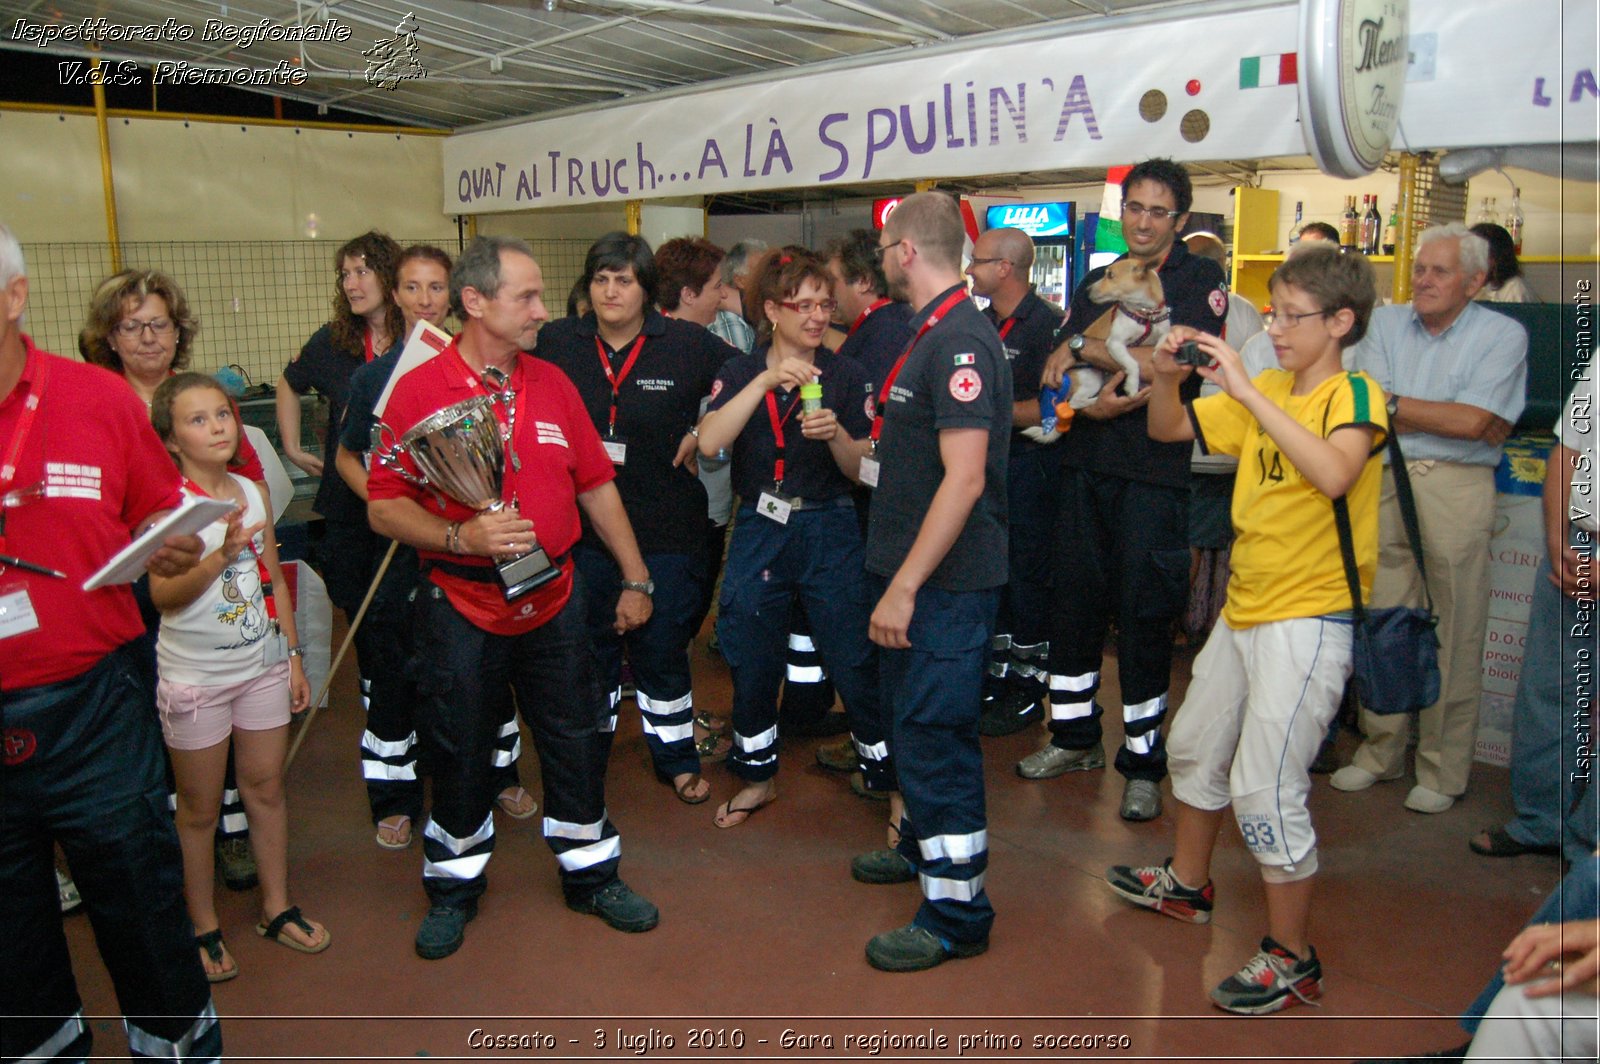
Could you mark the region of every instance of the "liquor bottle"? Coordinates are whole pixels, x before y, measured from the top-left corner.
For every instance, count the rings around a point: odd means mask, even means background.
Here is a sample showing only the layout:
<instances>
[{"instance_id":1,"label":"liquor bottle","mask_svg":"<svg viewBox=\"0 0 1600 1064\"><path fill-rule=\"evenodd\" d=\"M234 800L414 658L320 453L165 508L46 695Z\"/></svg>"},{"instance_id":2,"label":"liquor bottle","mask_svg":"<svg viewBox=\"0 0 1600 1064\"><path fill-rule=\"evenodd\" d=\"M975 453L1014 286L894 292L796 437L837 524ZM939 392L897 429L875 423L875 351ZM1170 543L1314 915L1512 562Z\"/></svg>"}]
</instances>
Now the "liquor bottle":
<instances>
[{"instance_id":1,"label":"liquor bottle","mask_svg":"<svg viewBox=\"0 0 1600 1064\"><path fill-rule=\"evenodd\" d=\"M1304 227L1303 216L1303 201L1296 201L1294 221L1288 235L1287 244L1292 247L1299 242Z\"/></svg>"},{"instance_id":2,"label":"liquor bottle","mask_svg":"<svg viewBox=\"0 0 1600 1064\"><path fill-rule=\"evenodd\" d=\"M1347 196L1345 210L1341 218L1340 235L1340 244L1343 249L1348 251L1357 250L1359 241L1360 219L1356 209L1354 196Z\"/></svg>"},{"instance_id":3,"label":"liquor bottle","mask_svg":"<svg viewBox=\"0 0 1600 1064\"><path fill-rule=\"evenodd\" d=\"M1495 218L1491 212L1489 197L1486 196L1482 198L1479 211L1474 224L1490 223L1494 222Z\"/></svg>"},{"instance_id":4,"label":"liquor bottle","mask_svg":"<svg viewBox=\"0 0 1600 1064\"><path fill-rule=\"evenodd\" d=\"M1382 235L1381 249L1384 255L1392 256L1395 252L1397 230L1398 232L1398 199L1390 213Z\"/></svg>"},{"instance_id":5,"label":"liquor bottle","mask_svg":"<svg viewBox=\"0 0 1600 1064\"><path fill-rule=\"evenodd\" d=\"M1370 256L1378 254L1382 225L1382 219L1377 207L1377 195L1371 195L1367 201L1367 208L1362 221L1362 249L1365 254Z\"/></svg>"},{"instance_id":6,"label":"liquor bottle","mask_svg":"<svg viewBox=\"0 0 1600 1064\"><path fill-rule=\"evenodd\" d=\"M1520 203L1520 189L1514 186L1512 199L1503 224L1510 236L1513 244L1515 253L1520 256L1522 252L1524 219Z\"/></svg>"}]
</instances>

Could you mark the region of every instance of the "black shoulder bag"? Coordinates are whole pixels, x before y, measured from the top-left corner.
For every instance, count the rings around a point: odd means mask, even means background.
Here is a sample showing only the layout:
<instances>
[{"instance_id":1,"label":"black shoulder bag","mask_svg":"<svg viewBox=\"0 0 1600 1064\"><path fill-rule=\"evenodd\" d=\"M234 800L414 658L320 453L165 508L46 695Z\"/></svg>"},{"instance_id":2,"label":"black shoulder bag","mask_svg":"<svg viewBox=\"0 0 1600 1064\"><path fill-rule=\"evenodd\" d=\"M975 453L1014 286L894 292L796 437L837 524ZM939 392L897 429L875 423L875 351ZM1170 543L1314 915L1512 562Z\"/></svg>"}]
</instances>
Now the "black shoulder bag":
<instances>
[{"instance_id":1,"label":"black shoulder bag","mask_svg":"<svg viewBox=\"0 0 1600 1064\"><path fill-rule=\"evenodd\" d=\"M1391 428L1385 432L1397 497L1411 551L1423 583L1425 608L1398 607L1370 610L1363 607L1348 507L1344 497L1332 501L1344 566L1353 602L1353 687L1362 705L1374 714L1387 715L1417 712L1439 700L1441 681L1438 659L1439 643L1435 630L1438 622L1428 587L1415 502L1397 434Z\"/></svg>"}]
</instances>

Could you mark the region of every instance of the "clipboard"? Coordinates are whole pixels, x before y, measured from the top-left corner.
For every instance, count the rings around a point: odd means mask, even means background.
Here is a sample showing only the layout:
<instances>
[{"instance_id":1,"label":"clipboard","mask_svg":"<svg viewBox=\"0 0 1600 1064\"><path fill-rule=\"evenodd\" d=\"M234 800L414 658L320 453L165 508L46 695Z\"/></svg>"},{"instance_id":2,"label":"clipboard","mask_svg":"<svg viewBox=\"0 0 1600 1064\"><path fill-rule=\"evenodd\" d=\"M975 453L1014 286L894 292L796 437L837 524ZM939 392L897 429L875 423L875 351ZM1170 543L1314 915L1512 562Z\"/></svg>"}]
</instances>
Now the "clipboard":
<instances>
[{"instance_id":1,"label":"clipboard","mask_svg":"<svg viewBox=\"0 0 1600 1064\"><path fill-rule=\"evenodd\" d=\"M87 592L114 585L132 583L144 572L149 561L169 536L194 534L235 509L236 504L230 501L188 495L183 503L171 511L108 561L104 566L85 581L82 589Z\"/></svg>"}]
</instances>

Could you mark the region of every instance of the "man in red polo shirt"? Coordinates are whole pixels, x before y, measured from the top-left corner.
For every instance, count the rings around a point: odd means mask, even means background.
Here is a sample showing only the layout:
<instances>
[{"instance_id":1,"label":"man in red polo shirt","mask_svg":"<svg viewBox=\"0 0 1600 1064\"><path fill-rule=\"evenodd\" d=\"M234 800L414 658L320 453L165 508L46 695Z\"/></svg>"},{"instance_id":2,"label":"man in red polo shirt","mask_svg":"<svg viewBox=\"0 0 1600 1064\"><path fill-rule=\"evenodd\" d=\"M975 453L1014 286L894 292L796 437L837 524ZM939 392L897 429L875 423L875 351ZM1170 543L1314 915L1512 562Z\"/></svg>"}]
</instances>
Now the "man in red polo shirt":
<instances>
[{"instance_id":1,"label":"man in red polo shirt","mask_svg":"<svg viewBox=\"0 0 1600 1064\"><path fill-rule=\"evenodd\" d=\"M167 809L161 737L135 644L145 629L127 584L83 592L84 580L180 498L180 474L153 431L143 404L120 376L40 351L18 327L29 295L21 248L8 229L0 224L0 500L0 712L5 770L0 788L0 891L7 923L0 945L0 1059L87 1058L93 1040L73 978L54 877L52 845L63 845L121 1006L132 1056L194 1061L221 1057L221 1033L183 899L181 855L174 823ZM148 565L159 576L178 576L195 566L203 547L197 536L171 537Z\"/></svg>"},{"instance_id":2,"label":"man in red polo shirt","mask_svg":"<svg viewBox=\"0 0 1600 1064\"><path fill-rule=\"evenodd\" d=\"M424 833L424 885L432 904L415 940L419 956L435 960L458 950L486 885L485 868L494 847L490 756L506 685L513 689L540 756L545 800L544 835L558 859L566 904L575 911L595 914L620 931L643 932L657 925L659 912L617 877L621 841L606 812L599 722L609 711L598 685L585 631L579 583L568 553L581 535L579 505L624 574L615 619L619 633L640 626L650 617L652 585L617 491L613 467L573 385L558 368L525 355L547 317L541 271L526 244L510 238L478 238L458 259L451 277L452 304L464 327L450 347L398 381L382 418L398 435L445 406L505 389L513 398L496 412L510 432L502 511L479 513L408 481L393 467L378 463L369 481L369 517L376 532L417 547L425 578L417 594L419 727L435 766L432 813ZM521 553L541 547L560 571L560 577L508 602L492 558Z\"/></svg>"}]
</instances>

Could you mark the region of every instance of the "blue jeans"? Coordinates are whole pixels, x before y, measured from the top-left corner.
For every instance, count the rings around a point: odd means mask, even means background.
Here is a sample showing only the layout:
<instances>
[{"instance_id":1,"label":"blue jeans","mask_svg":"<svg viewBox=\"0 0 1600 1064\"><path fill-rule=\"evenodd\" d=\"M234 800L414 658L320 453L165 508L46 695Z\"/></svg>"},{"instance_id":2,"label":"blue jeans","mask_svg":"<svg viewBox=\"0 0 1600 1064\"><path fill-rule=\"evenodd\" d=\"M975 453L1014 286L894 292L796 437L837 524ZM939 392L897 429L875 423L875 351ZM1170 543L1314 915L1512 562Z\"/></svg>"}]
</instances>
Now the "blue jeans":
<instances>
[{"instance_id":1,"label":"blue jeans","mask_svg":"<svg viewBox=\"0 0 1600 1064\"><path fill-rule=\"evenodd\" d=\"M1506 832L1525 846L1559 846L1575 866L1596 850L1596 824L1600 814L1590 763L1580 764L1580 754L1592 753L1593 741L1580 747L1578 732L1589 732L1592 708L1575 705L1573 684L1580 669L1595 669L1594 604L1585 607L1590 633L1586 638L1573 635L1580 622L1580 603L1562 594L1547 577L1549 568L1542 559L1537 569L1524 651L1523 667L1512 715L1511 793L1517 816L1506 825Z\"/></svg>"}]
</instances>

